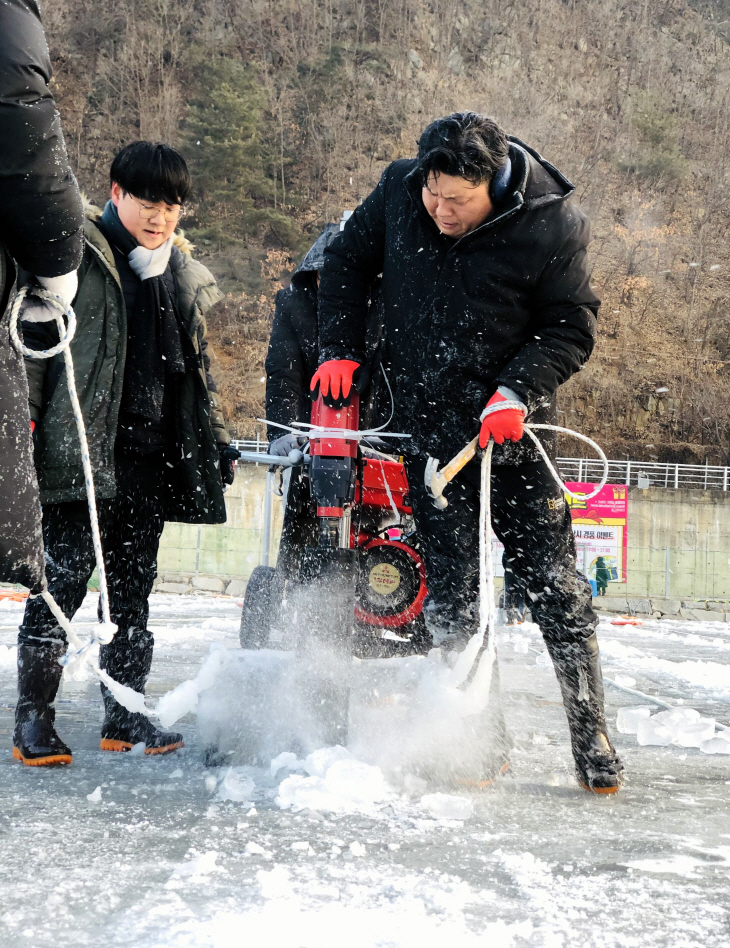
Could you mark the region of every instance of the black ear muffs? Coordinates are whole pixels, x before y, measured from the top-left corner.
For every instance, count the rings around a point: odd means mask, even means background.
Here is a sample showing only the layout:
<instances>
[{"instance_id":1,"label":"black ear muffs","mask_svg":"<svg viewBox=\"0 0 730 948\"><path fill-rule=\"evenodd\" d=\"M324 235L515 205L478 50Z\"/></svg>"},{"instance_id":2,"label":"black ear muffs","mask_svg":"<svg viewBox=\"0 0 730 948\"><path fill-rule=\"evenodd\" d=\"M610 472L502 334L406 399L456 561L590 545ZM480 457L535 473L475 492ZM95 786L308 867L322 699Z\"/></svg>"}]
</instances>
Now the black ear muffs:
<instances>
[{"instance_id":1,"label":"black ear muffs","mask_svg":"<svg viewBox=\"0 0 730 948\"><path fill-rule=\"evenodd\" d=\"M489 190L490 196L493 202L497 204L504 200L508 196L512 169L511 159L508 156L500 168L496 171L491 180Z\"/></svg>"}]
</instances>

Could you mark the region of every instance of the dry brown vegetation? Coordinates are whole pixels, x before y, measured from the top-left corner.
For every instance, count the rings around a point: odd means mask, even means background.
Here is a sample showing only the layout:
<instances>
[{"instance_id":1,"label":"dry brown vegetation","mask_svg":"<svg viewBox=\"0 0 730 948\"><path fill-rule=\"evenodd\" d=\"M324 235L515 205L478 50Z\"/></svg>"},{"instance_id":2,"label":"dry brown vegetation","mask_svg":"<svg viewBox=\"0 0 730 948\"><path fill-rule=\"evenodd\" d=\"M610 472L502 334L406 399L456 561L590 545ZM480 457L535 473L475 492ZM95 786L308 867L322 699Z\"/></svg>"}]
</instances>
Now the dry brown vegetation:
<instances>
[{"instance_id":1,"label":"dry brown vegetation","mask_svg":"<svg viewBox=\"0 0 730 948\"><path fill-rule=\"evenodd\" d=\"M577 198L593 221L595 284L603 300L598 348L588 366L562 392L561 409L568 424L598 436L611 456L730 464L729 168L730 154L730 15L721 0L581 0L113 0L59 0L43 7L71 157L84 187L101 200L113 149L135 137L161 137L181 147L193 166L199 185L191 229L199 250L231 295L210 321L231 420L237 432L250 435L262 410L262 366L274 292L318 227L367 195L388 160L414 153L417 135L432 117L467 107L494 115L509 131L533 145L576 182Z\"/></svg>"}]
</instances>

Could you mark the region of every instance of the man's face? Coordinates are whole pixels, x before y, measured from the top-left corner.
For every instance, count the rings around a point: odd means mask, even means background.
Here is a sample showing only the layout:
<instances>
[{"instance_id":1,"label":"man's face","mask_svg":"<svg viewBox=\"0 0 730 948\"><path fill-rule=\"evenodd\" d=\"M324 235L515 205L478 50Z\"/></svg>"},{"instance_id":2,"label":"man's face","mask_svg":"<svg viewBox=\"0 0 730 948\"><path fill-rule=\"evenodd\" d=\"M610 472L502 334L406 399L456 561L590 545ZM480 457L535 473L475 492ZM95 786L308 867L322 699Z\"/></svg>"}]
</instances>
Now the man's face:
<instances>
[{"instance_id":1,"label":"man's face","mask_svg":"<svg viewBox=\"0 0 730 948\"><path fill-rule=\"evenodd\" d=\"M137 198L125 191L116 183L112 183L111 198L117 209L120 220L127 231L145 248L151 250L157 249L173 234L179 219L180 205L158 204ZM166 220L165 213L174 215L172 220Z\"/></svg>"},{"instance_id":2,"label":"man's face","mask_svg":"<svg viewBox=\"0 0 730 948\"><path fill-rule=\"evenodd\" d=\"M470 232L484 222L492 210L492 203L489 196L487 183L483 182L476 186L462 177L431 173L422 191L423 204L441 232L447 236L458 238Z\"/></svg>"}]
</instances>

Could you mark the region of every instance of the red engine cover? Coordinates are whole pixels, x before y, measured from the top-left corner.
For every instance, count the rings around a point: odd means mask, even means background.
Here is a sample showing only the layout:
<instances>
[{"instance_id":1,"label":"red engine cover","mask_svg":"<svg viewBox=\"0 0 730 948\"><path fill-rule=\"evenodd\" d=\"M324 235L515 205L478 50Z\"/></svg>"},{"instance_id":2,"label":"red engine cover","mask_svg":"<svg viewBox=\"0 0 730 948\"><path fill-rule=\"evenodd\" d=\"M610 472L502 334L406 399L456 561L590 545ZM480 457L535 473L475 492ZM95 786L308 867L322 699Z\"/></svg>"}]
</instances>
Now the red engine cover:
<instances>
[{"instance_id":1,"label":"red engine cover","mask_svg":"<svg viewBox=\"0 0 730 948\"><path fill-rule=\"evenodd\" d=\"M386 483L396 508L400 514L411 514L411 507L406 503L408 492L408 483L403 463L398 462L371 458L365 458L363 464L363 478L362 491L358 483L356 491L356 502L361 502L364 507L391 509L392 505L386 487Z\"/></svg>"}]
</instances>

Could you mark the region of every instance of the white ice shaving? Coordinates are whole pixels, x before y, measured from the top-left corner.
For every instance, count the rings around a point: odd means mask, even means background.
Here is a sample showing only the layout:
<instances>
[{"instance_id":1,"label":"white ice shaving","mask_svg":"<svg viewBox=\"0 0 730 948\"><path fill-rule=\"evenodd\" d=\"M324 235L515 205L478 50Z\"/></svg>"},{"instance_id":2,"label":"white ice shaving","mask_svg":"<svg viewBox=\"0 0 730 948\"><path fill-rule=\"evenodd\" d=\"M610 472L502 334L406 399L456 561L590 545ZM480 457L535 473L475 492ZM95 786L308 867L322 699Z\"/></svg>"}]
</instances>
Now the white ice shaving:
<instances>
[{"instance_id":1,"label":"white ice shaving","mask_svg":"<svg viewBox=\"0 0 730 948\"><path fill-rule=\"evenodd\" d=\"M200 694L213 686L217 676L229 661L230 652L218 643L214 643L205 661L194 679L185 681L159 699L154 710L154 714L159 720L163 727L170 727L186 714L197 710Z\"/></svg>"},{"instance_id":2,"label":"white ice shaving","mask_svg":"<svg viewBox=\"0 0 730 948\"><path fill-rule=\"evenodd\" d=\"M310 809L342 813L371 812L377 809L377 805L394 798L396 793L388 786L380 769L352 758L343 747L322 748L308 757L304 767L311 776L292 775L286 778L280 785L276 802L281 808L297 810Z\"/></svg>"},{"instance_id":3,"label":"white ice shaving","mask_svg":"<svg viewBox=\"0 0 730 948\"><path fill-rule=\"evenodd\" d=\"M474 804L472 800L466 797L441 793L435 793L422 796L420 803L430 814L438 819L455 820L465 820L474 814Z\"/></svg>"}]
</instances>

